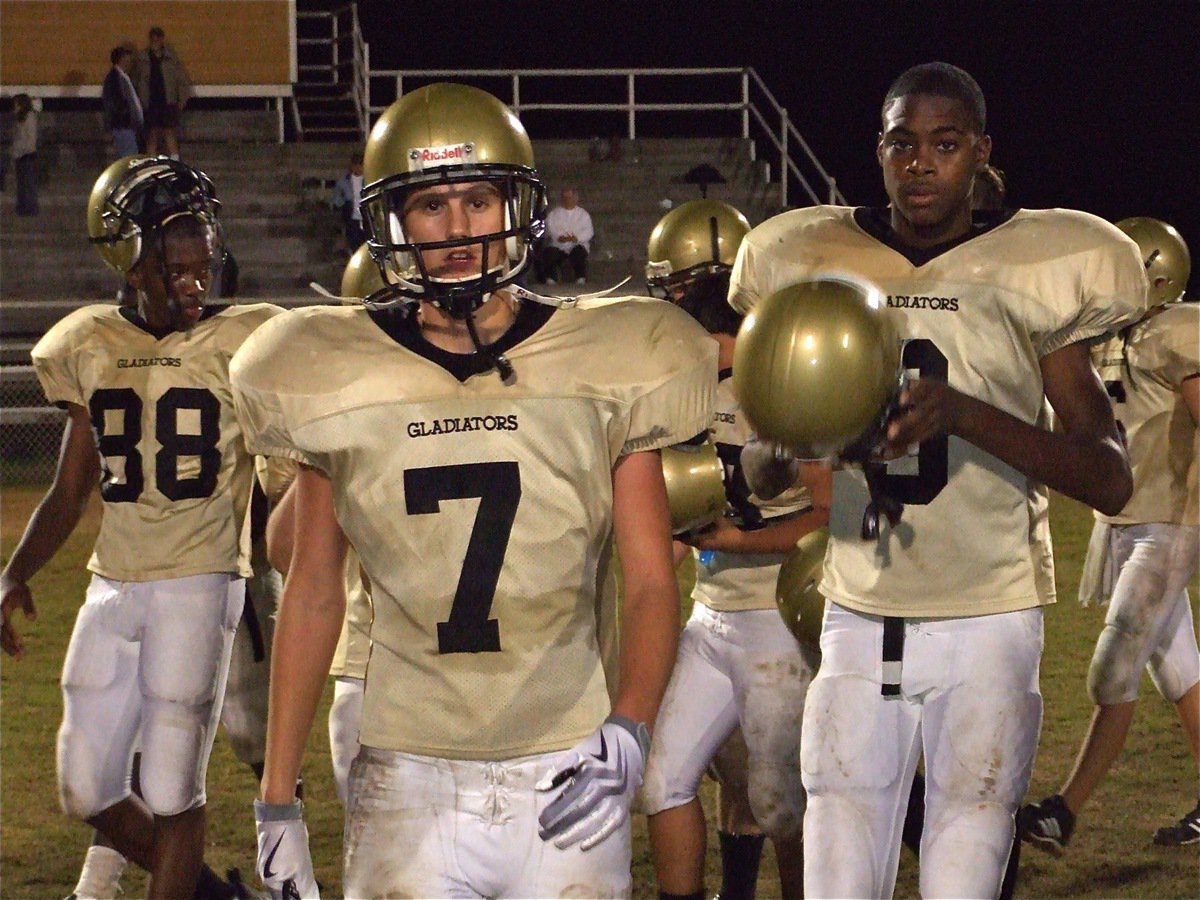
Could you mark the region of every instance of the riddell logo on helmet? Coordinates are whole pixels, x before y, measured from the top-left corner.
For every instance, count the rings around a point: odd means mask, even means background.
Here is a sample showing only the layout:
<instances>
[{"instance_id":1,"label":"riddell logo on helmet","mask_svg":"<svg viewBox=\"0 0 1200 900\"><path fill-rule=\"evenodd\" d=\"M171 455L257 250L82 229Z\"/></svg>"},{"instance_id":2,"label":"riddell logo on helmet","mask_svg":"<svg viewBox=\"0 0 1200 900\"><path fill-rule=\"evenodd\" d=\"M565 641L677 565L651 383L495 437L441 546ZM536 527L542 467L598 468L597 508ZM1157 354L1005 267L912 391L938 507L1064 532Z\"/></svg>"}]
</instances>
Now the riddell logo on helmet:
<instances>
[{"instance_id":1,"label":"riddell logo on helmet","mask_svg":"<svg viewBox=\"0 0 1200 900\"><path fill-rule=\"evenodd\" d=\"M474 145L468 142L463 144L411 149L409 155L411 169L420 170L426 167L436 165L464 163L470 160L473 155Z\"/></svg>"}]
</instances>

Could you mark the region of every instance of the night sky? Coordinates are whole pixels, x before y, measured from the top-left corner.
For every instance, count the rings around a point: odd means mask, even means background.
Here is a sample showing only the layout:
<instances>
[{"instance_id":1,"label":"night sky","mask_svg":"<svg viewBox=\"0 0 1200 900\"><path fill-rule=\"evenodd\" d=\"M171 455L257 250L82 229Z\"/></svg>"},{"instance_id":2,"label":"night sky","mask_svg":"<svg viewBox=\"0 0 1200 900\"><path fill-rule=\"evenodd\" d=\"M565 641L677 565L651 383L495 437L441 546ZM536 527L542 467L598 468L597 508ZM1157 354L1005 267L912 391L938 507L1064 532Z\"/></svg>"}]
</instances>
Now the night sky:
<instances>
[{"instance_id":1,"label":"night sky","mask_svg":"<svg viewBox=\"0 0 1200 900\"><path fill-rule=\"evenodd\" d=\"M1011 206L1080 208L1112 220L1134 215L1151 215L1175 223L1200 259L1200 2L1054 2L1027 3L841 2L810 3L568 2L557 4L474 0L468 3L360 3L360 18L371 49L371 68L563 68L752 66L758 71L853 204L879 204L885 200L873 153L881 100L891 80L909 65L939 58L963 67L978 80L986 96L994 163L1007 172ZM619 115L569 123L530 113L525 119L533 140L575 132L581 136L622 127ZM652 115L639 116L639 130L654 131ZM667 84L654 99L674 100Z\"/></svg>"}]
</instances>

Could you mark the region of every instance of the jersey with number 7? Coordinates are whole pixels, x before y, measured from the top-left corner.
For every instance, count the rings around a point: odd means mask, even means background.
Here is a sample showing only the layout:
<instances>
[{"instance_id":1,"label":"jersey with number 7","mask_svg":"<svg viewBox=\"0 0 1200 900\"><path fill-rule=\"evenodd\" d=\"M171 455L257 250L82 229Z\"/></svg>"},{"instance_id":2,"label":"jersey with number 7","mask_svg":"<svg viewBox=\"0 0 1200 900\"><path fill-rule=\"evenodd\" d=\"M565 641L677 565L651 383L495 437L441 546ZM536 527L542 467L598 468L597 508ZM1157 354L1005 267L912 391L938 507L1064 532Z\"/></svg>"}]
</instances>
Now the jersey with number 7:
<instances>
[{"instance_id":1,"label":"jersey with number 7","mask_svg":"<svg viewBox=\"0 0 1200 900\"><path fill-rule=\"evenodd\" d=\"M596 636L595 591L612 524L611 471L619 455L671 445L703 431L711 420L716 346L683 312L663 302L630 300L557 311L528 301L495 349L512 363L516 380L507 386L478 354L450 354L423 342L413 316L384 328L365 309L311 309L283 316L252 337L232 364L235 399L254 452L294 457L325 472L332 481L337 518L370 579L374 613L360 739L364 746L446 758L501 760L568 748L600 726L609 704Z\"/></svg>"},{"instance_id":2,"label":"jersey with number 7","mask_svg":"<svg viewBox=\"0 0 1200 900\"><path fill-rule=\"evenodd\" d=\"M228 369L233 353L257 326L282 310L271 304L206 307L203 318L189 331L155 336L132 311L111 305L92 305L74 311L55 324L34 347L31 358L47 398L55 404L76 404L88 409L100 456L103 511L100 530L88 569L116 581L148 581L226 572L250 576L248 534L244 527L254 468L232 408Z\"/></svg>"}]
</instances>

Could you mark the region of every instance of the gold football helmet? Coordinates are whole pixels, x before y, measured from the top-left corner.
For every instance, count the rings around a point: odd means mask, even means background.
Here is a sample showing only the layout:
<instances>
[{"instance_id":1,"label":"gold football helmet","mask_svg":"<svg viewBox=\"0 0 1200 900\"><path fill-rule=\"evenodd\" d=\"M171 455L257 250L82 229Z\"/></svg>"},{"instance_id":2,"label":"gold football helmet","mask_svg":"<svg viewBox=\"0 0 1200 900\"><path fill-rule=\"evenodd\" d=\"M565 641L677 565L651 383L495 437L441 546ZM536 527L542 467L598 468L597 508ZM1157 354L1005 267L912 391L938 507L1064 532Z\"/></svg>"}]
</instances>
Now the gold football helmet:
<instances>
[{"instance_id":1,"label":"gold football helmet","mask_svg":"<svg viewBox=\"0 0 1200 900\"><path fill-rule=\"evenodd\" d=\"M650 236L647 249L646 282L651 295L665 298L686 288L691 281L700 276L731 271L738 248L751 227L744 215L728 204L715 200L701 199L687 202L670 211L657 223Z\"/></svg>"},{"instance_id":2,"label":"gold football helmet","mask_svg":"<svg viewBox=\"0 0 1200 900\"><path fill-rule=\"evenodd\" d=\"M102 172L92 188L87 209L89 239L109 266L124 275L141 260L148 238L169 220L180 214L194 215L213 230L216 247L217 215L220 206L212 181L203 173L181 162L165 157L129 156L115 161Z\"/></svg>"},{"instance_id":3,"label":"gold football helmet","mask_svg":"<svg viewBox=\"0 0 1200 900\"><path fill-rule=\"evenodd\" d=\"M1137 243L1150 281L1150 289L1148 305L1152 307L1177 301L1183 296L1190 274L1190 254L1187 246L1177 229L1163 221L1148 217L1130 217L1117 222L1116 226Z\"/></svg>"},{"instance_id":4,"label":"gold football helmet","mask_svg":"<svg viewBox=\"0 0 1200 900\"><path fill-rule=\"evenodd\" d=\"M776 589L776 603L784 622L802 646L818 652L825 600L818 590L822 575L824 560L829 539L828 528L820 528L802 537L781 566Z\"/></svg>"},{"instance_id":5,"label":"gold football helmet","mask_svg":"<svg viewBox=\"0 0 1200 900\"><path fill-rule=\"evenodd\" d=\"M362 202L370 252L382 270L393 303L397 298L428 299L460 317L480 305L488 294L514 281L531 261L532 245L543 232L546 206L545 189L535 169L532 146L521 122L500 100L481 90L461 84L437 83L409 92L391 105L376 122L365 145ZM405 198L413 188L477 181L494 182L505 201L505 219L500 232L429 243L416 243L406 235L404 225ZM480 275L459 279L437 279L425 271L420 249L441 249L482 244L482 261ZM496 241L504 243L504 261L499 267L489 264Z\"/></svg>"},{"instance_id":6,"label":"gold football helmet","mask_svg":"<svg viewBox=\"0 0 1200 900\"><path fill-rule=\"evenodd\" d=\"M669 505L672 533L678 535L697 530L714 522L723 514L726 504L723 476L723 466L712 442L695 445L681 445L661 450L662 467Z\"/></svg>"},{"instance_id":7,"label":"gold football helmet","mask_svg":"<svg viewBox=\"0 0 1200 900\"><path fill-rule=\"evenodd\" d=\"M805 459L833 456L877 423L900 386L900 347L881 292L872 285L847 279L829 277L791 285L763 299L742 323L734 353L733 386L737 399L761 440L777 443Z\"/></svg>"},{"instance_id":8,"label":"gold football helmet","mask_svg":"<svg viewBox=\"0 0 1200 900\"><path fill-rule=\"evenodd\" d=\"M340 288L340 297L345 298L353 298L361 300L383 289L384 285L379 268L371 257L369 249L364 242L352 255L343 272Z\"/></svg>"}]
</instances>

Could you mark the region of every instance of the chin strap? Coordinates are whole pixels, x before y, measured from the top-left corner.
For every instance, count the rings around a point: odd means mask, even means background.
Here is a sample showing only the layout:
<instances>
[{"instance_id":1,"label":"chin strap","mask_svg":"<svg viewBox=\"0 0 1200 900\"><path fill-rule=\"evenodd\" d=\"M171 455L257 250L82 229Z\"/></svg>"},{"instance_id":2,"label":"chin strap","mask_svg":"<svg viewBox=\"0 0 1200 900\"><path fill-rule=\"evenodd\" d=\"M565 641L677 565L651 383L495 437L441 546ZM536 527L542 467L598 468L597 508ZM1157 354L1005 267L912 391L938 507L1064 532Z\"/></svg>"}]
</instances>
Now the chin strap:
<instances>
[{"instance_id":1,"label":"chin strap","mask_svg":"<svg viewBox=\"0 0 1200 900\"><path fill-rule=\"evenodd\" d=\"M515 379L515 373L511 364L504 355L495 351L492 346L483 344L479 337L475 322L475 310L468 310L464 317L469 335L478 353L496 370L505 384L511 384Z\"/></svg>"},{"instance_id":2,"label":"chin strap","mask_svg":"<svg viewBox=\"0 0 1200 900\"><path fill-rule=\"evenodd\" d=\"M569 309L590 301L606 298L631 280L631 276L626 278L609 288L600 291L587 293L571 297L562 297L539 294L515 283L504 286L506 290L519 300L526 300L562 309Z\"/></svg>"}]
</instances>

